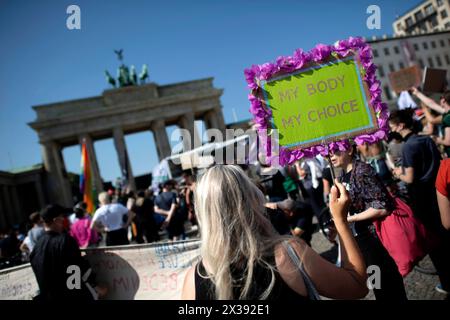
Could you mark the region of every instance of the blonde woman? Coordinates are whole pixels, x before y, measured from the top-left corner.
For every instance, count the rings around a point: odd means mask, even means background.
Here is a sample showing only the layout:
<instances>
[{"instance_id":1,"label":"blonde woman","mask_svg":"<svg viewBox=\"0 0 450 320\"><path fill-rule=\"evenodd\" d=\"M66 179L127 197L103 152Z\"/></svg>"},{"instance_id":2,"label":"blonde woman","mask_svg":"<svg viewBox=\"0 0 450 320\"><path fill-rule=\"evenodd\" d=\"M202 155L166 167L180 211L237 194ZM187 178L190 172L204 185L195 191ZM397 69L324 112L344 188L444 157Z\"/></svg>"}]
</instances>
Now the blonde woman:
<instances>
[{"instance_id":1,"label":"blonde woman","mask_svg":"<svg viewBox=\"0 0 450 320\"><path fill-rule=\"evenodd\" d=\"M251 181L238 166L217 165L207 170L199 180L195 194L195 207L201 232L201 261L189 270L186 275L181 299L275 299L292 300L313 299L320 295L337 299L352 299L364 297L368 291L366 284L366 269L363 258L346 222L349 199L344 187L338 183L331 191L330 207L342 244L342 269L325 260L302 241L293 237L279 236L266 216L264 205L265 201L263 194ZM299 258L301 262L293 263L295 257Z\"/></svg>"}]
</instances>

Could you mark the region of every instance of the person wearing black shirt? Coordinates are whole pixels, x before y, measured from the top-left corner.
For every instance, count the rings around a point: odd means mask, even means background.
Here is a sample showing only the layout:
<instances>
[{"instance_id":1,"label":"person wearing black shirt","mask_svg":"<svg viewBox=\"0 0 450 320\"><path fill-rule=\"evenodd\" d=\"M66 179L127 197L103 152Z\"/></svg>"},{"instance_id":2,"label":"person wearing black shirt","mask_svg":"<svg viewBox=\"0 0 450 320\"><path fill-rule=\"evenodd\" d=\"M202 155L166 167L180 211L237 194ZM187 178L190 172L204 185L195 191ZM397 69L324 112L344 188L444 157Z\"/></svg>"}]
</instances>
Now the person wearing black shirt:
<instances>
[{"instance_id":1,"label":"person wearing black shirt","mask_svg":"<svg viewBox=\"0 0 450 320\"><path fill-rule=\"evenodd\" d=\"M165 223L168 223L167 228L169 239L175 240L179 240L184 234L184 223L186 218L181 210L177 210L179 209L176 193L170 191L173 189L175 184L174 181L168 181L163 184L163 192L158 195L155 199L154 207L154 211L166 217Z\"/></svg>"},{"instance_id":2,"label":"person wearing black shirt","mask_svg":"<svg viewBox=\"0 0 450 320\"><path fill-rule=\"evenodd\" d=\"M137 243L144 243L143 235L145 237L148 243L160 240L159 237L158 228L154 216L154 205L153 201L149 198L145 197L145 191L140 191L136 200L133 206L132 211L136 213L135 220L136 225L137 229L136 240Z\"/></svg>"},{"instance_id":3,"label":"person wearing black shirt","mask_svg":"<svg viewBox=\"0 0 450 320\"><path fill-rule=\"evenodd\" d=\"M82 258L81 253L76 240L66 233L64 229L65 214L70 214L72 210L64 208L58 205L50 205L41 211L41 215L44 221L45 234L39 240L36 244L30 256L30 260L31 266L39 286L39 294L35 299L44 301L67 300L71 301L75 300L88 301L97 299L99 295L106 294L105 289L98 286L94 290L94 276L88 262ZM80 270L80 286L70 286L70 277L76 274L76 272L71 272L69 266L74 266ZM74 279L73 283L78 283Z\"/></svg>"},{"instance_id":4,"label":"person wearing black shirt","mask_svg":"<svg viewBox=\"0 0 450 320\"><path fill-rule=\"evenodd\" d=\"M415 216L422 222L427 229L439 237L439 243L429 254L432 261L436 269L441 282L436 288L437 291L450 293L450 232L444 229L441 222L439 209L437 201L435 183L440 164L441 156L435 144L429 137L416 135L413 131L413 121L409 110L400 110L392 113L389 119L389 125L392 131L397 132L403 137L404 143L402 150L402 167L394 169L394 176L407 184L409 197L411 201L411 206Z\"/></svg>"}]
</instances>

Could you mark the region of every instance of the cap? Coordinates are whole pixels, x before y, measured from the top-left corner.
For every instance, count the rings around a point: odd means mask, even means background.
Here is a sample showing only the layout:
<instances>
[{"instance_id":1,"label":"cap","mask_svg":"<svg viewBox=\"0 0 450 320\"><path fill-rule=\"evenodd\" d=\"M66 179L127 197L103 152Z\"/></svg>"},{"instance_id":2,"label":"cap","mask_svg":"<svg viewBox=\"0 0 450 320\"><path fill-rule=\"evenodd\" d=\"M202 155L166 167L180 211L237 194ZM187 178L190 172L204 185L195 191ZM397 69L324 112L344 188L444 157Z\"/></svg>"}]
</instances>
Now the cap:
<instances>
[{"instance_id":1,"label":"cap","mask_svg":"<svg viewBox=\"0 0 450 320\"><path fill-rule=\"evenodd\" d=\"M54 219L61 215L68 216L71 212L72 214L72 209L63 207L57 204L52 204L45 207L45 208L41 210L40 214L44 222L50 222Z\"/></svg>"}]
</instances>

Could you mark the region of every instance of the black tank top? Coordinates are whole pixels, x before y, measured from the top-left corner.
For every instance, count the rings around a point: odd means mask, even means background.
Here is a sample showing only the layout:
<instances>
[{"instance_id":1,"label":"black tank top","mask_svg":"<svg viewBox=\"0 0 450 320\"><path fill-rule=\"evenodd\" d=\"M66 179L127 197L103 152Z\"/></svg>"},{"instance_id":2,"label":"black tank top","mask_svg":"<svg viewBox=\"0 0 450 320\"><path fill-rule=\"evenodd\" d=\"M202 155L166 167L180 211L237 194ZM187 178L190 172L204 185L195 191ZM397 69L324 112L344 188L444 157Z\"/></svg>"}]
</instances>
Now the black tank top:
<instances>
[{"instance_id":1,"label":"black tank top","mask_svg":"<svg viewBox=\"0 0 450 320\"><path fill-rule=\"evenodd\" d=\"M215 288L213 282L209 279L201 276L207 275L202 261L200 261L195 268L195 287L196 291L195 298L197 300L215 300ZM267 299L268 300L296 301L303 300L309 300L308 298L297 293L286 284L277 271L275 271L275 283ZM269 269L260 265L256 265L253 272L254 272L252 284L248 296L247 300L257 300L264 291L269 286L271 279L271 273ZM244 284L244 279L233 288L233 299L237 300L239 298L240 292ZM232 279L239 279L243 273L236 269L232 270ZM273 257L269 263L275 262Z\"/></svg>"}]
</instances>

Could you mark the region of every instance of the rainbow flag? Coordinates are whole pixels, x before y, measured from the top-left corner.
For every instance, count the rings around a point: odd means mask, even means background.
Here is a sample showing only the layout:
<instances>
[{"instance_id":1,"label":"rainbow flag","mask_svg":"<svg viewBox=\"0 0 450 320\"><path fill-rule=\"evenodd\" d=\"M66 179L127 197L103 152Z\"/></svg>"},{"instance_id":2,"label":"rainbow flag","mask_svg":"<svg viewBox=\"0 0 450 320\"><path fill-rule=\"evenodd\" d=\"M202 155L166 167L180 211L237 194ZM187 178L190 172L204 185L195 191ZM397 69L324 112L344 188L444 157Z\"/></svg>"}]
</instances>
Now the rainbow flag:
<instances>
[{"instance_id":1,"label":"rainbow flag","mask_svg":"<svg viewBox=\"0 0 450 320\"><path fill-rule=\"evenodd\" d=\"M81 163L80 186L80 193L83 194L83 200L87 205L87 213L93 214L96 208L95 203L96 191L93 183L93 179L91 170L91 166L89 156L87 149L85 140L83 140L81 150Z\"/></svg>"}]
</instances>

